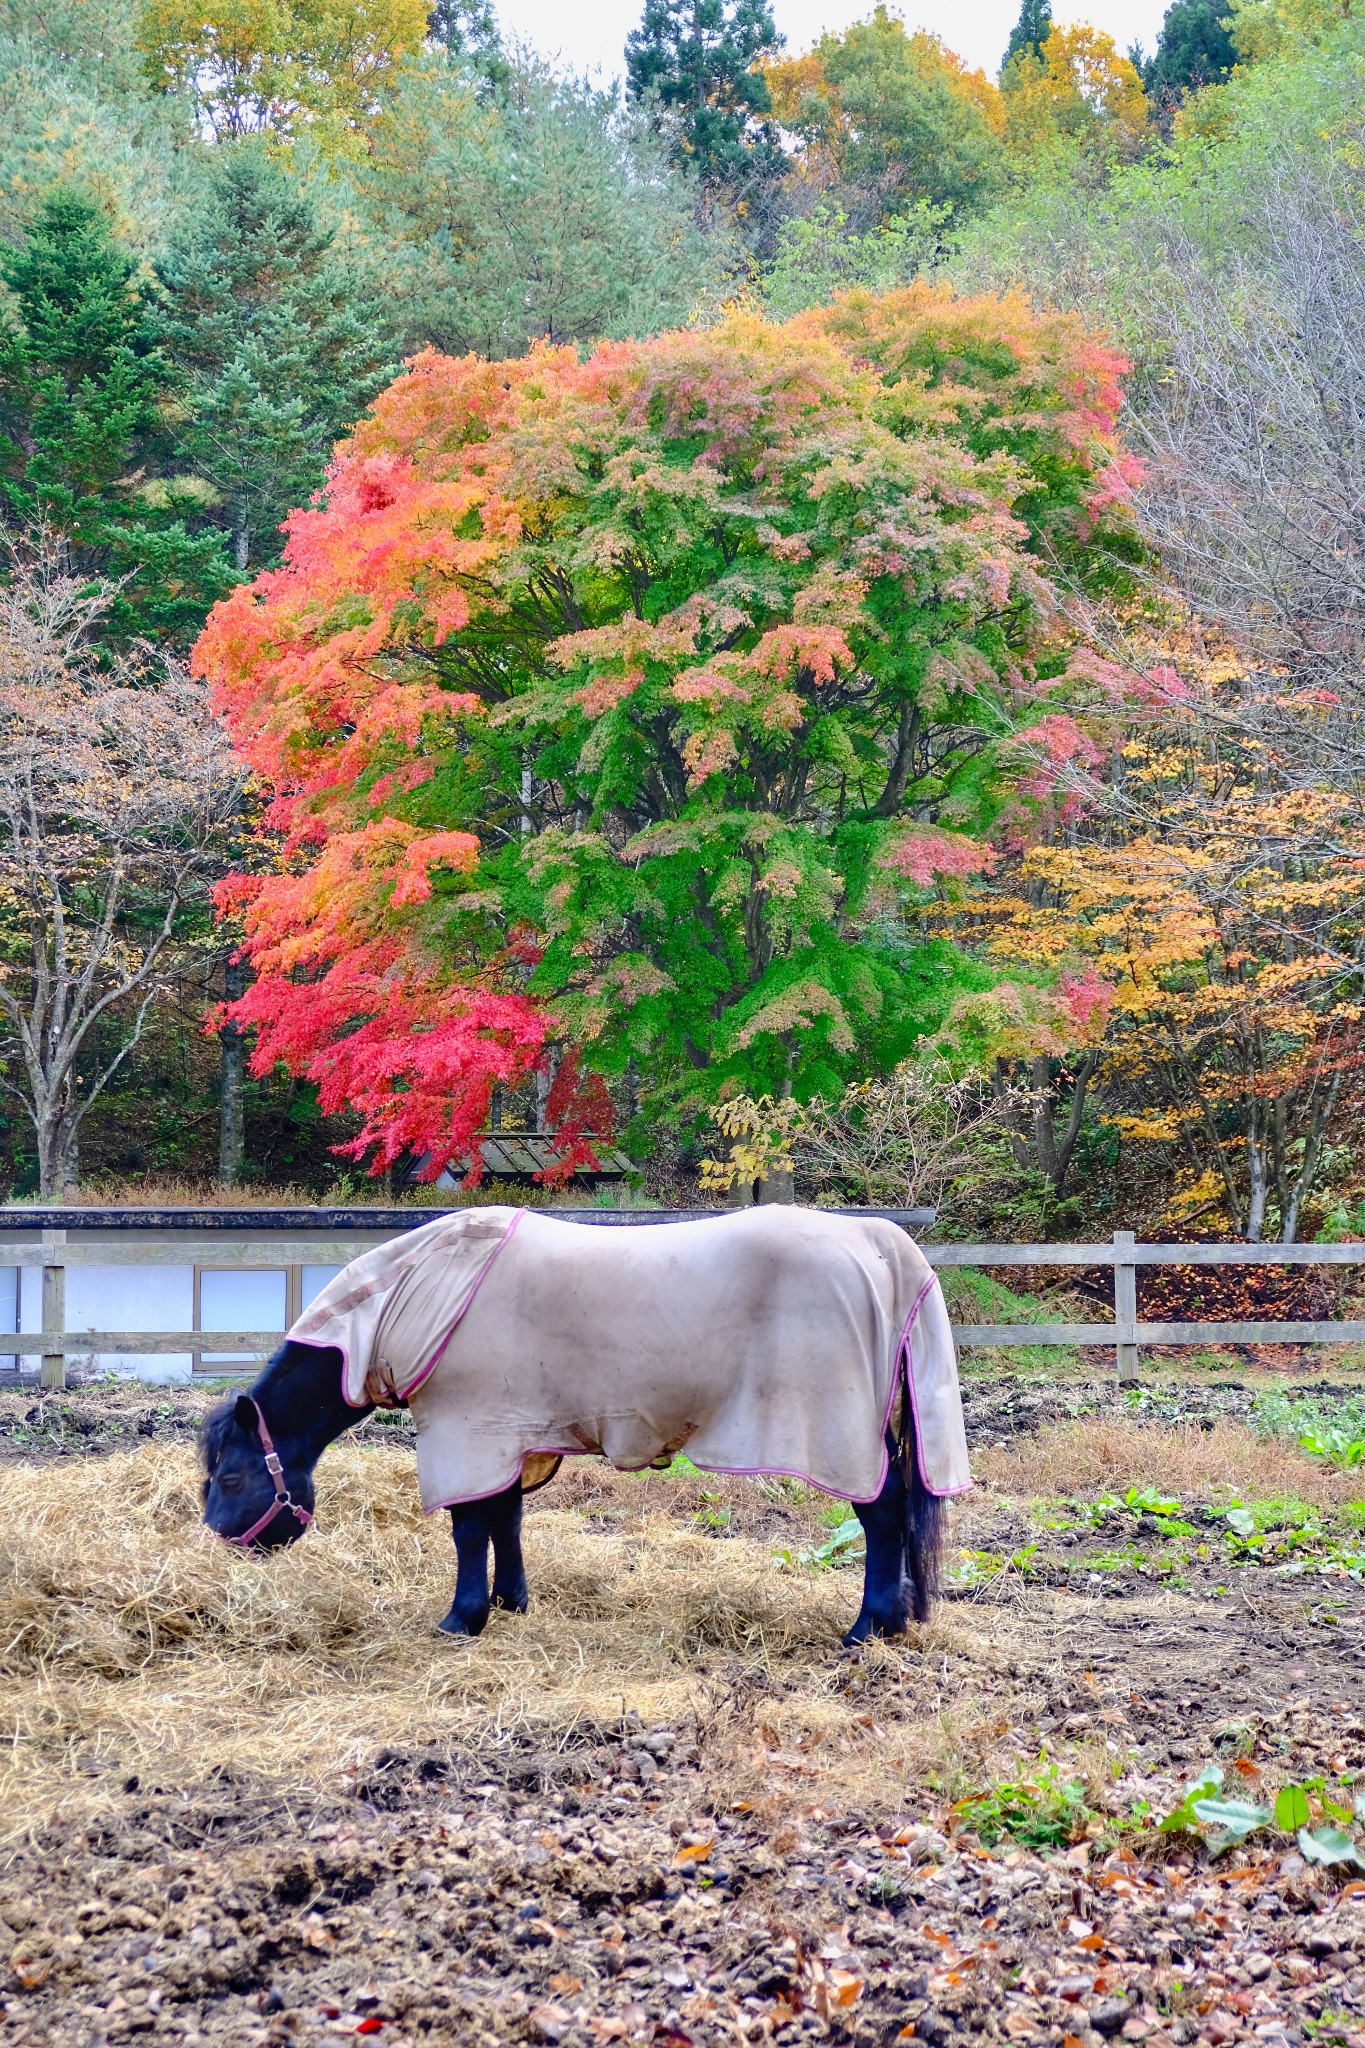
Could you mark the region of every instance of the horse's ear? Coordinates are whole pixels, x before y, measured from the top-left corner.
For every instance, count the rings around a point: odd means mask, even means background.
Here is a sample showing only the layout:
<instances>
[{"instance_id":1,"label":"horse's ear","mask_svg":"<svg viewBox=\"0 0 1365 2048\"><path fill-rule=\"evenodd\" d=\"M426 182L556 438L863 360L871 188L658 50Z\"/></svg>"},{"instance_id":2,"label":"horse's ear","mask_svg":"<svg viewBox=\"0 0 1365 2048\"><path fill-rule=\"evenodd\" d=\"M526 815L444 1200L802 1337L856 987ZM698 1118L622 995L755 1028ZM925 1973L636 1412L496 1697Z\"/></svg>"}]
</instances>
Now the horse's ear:
<instances>
[{"instance_id":1,"label":"horse's ear","mask_svg":"<svg viewBox=\"0 0 1365 2048\"><path fill-rule=\"evenodd\" d=\"M255 1402L247 1395L239 1395L236 1400L233 1413L235 1423L245 1433L254 1435L257 1431L259 1418Z\"/></svg>"}]
</instances>

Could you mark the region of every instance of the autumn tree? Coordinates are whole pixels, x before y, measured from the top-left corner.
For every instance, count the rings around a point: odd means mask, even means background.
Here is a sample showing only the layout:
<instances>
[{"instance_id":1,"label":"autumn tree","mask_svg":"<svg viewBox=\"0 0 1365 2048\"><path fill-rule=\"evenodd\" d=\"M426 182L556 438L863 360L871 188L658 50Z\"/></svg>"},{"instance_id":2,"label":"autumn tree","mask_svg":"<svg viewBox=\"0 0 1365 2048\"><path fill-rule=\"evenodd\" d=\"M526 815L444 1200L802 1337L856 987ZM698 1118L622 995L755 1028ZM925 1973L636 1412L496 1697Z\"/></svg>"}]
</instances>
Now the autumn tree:
<instances>
[{"instance_id":1,"label":"autumn tree","mask_svg":"<svg viewBox=\"0 0 1365 2048\"><path fill-rule=\"evenodd\" d=\"M1016 739L1043 720L1106 706L1110 684L1074 646L1053 576L1097 587L1128 530L1115 360L1068 319L919 288L881 300L855 296L783 328L738 316L713 329L491 364L420 357L338 455L324 506L294 516L284 568L218 606L196 655L241 748L272 794L281 872L234 887L258 979L238 1013L258 1028L257 1062L283 1058L359 1109L381 1160L407 1148L439 1163L470 1149L494 1083L526 1075L552 1032L602 1076L631 1080L644 1129L694 1120L725 1092L836 1096L849 1076L890 1068L948 1003L961 970L951 947L924 936L921 905L991 861L982 835L1028 805Z\"/></svg>"},{"instance_id":2,"label":"autumn tree","mask_svg":"<svg viewBox=\"0 0 1365 2048\"><path fill-rule=\"evenodd\" d=\"M784 127L802 141L804 174L819 188L834 186L857 228L862 230L921 204L969 211L985 204L1000 185L1003 169L1000 141L1005 115L998 91L983 74L969 69L928 32L907 33L904 23L880 4L868 21L855 23L841 34L825 34L811 52L791 60L770 62L764 70L774 106Z\"/></svg>"},{"instance_id":3,"label":"autumn tree","mask_svg":"<svg viewBox=\"0 0 1365 2048\"><path fill-rule=\"evenodd\" d=\"M1105 809L1082 840L1033 846L991 893L988 929L996 957L1098 975L1104 990L1098 1060L1105 1116L1127 1142L1165 1145L1177 1160L1175 1215L1212 1214L1249 1241L1294 1240L1320 1188L1333 1117L1359 1090L1365 919L1361 840L1352 797L1295 787L1290 764L1256 738L1239 741L1225 714L1241 695L1246 678L1236 659L1189 661L1193 685L1165 669L1170 702L1155 729L1128 742ZM1330 724L1327 707L1301 699L1298 716L1308 724Z\"/></svg>"},{"instance_id":4,"label":"autumn tree","mask_svg":"<svg viewBox=\"0 0 1365 2048\"><path fill-rule=\"evenodd\" d=\"M116 593L63 573L52 554L19 554L0 588L0 1029L1 1085L33 1127L42 1197L56 1199L74 1182L80 1126L144 1033L152 1007L198 960L181 942L186 917L205 906L208 883L222 867L224 829L241 789L241 773L199 687L179 667L141 648L118 658L95 655L101 621Z\"/></svg>"},{"instance_id":5,"label":"autumn tree","mask_svg":"<svg viewBox=\"0 0 1365 2048\"><path fill-rule=\"evenodd\" d=\"M346 152L360 146L364 125L377 109L380 92L403 57L417 53L427 30L428 0L143 0L138 32L149 78L160 89L186 96L219 141L262 132L287 137L309 132L328 151Z\"/></svg>"},{"instance_id":6,"label":"autumn tree","mask_svg":"<svg viewBox=\"0 0 1365 2048\"><path fill-rule=\"evenodd\" d=\"M1121 56L1110 36L1084 23L1052 29L1038 53L1017 55L1002 76L1006 149L1019 167L1033 173L1059 156L1088 158L1099 165L1132 157L1141 145L1148 125L1148 106L1141 78L1131 59Z\"/></svg>"}]
</instances>

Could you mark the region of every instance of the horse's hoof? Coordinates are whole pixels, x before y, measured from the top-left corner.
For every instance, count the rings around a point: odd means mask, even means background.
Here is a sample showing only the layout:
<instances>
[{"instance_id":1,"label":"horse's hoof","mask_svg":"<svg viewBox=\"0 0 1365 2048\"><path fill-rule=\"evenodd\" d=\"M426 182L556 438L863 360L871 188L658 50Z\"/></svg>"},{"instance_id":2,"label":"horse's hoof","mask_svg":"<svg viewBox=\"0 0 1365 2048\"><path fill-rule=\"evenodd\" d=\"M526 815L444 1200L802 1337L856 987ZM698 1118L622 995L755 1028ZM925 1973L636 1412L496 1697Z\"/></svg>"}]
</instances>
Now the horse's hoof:
<instances>
[{"instance_id":1,"label":"horse's hoof","mask_svg":"<svg viewBox=\"0 0 1365 2048\"><path fill-rule=\"evenodd\" d=\"M438 1625L438 1631L455 1637L476 1637L482 1633L488 1617L488 1610L465 1617L461 1617L452 1609Z\"/></svg>"},{"instance_id":2,"label":"horse's hoof","mask_svg":"<svg viewBox=\"0 0 1365 2048\"><path fill-rule=\"evenodd\" d=\"M524 1614L529 1610L529 1595L525 1591L516 1594L506 1595L494 1592L492 1603L494 1607L511 1613Z\"/></svg>"},{"instance_id":3,"label":"horse's hoof","mask_svg":"<svg viewBox=\"0 0 1365 2048\"><path fill-rule=\"evenodd\" d=\"M870 1615L860 1615L841 1640L845 1648L854 1648L874 1637L886 1639L904 1636L907 1632L906 1622L897 1618L883 1619Z\"/></svg>"}]
</instances>

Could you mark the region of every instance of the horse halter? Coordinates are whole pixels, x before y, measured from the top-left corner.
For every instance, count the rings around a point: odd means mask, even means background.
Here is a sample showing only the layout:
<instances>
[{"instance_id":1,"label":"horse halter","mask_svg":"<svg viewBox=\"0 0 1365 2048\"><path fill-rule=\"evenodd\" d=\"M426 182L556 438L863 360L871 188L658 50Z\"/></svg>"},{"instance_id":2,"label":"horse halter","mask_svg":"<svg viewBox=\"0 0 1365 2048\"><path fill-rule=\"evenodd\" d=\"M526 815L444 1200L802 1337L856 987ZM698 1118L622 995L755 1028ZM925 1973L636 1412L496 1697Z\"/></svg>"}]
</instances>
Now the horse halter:
<instances>
[{"instance_id":1,"label":"horse halter","mask_svg":"<svg viewBox=\"0 0 1365 2048\"><path fill-rule=\"evenodd\" d=\"M259 1403L253 1400L265 1465L274 1485L275 1499L265 1513L246 1532L224 1539L239 1546L247 1546L270 1524L283 1508L293 1512L302 1532L313 1519L311 1512L294 1502L284 1481L282 1462L275 1447Z\"/></svg>"}]
</instances>

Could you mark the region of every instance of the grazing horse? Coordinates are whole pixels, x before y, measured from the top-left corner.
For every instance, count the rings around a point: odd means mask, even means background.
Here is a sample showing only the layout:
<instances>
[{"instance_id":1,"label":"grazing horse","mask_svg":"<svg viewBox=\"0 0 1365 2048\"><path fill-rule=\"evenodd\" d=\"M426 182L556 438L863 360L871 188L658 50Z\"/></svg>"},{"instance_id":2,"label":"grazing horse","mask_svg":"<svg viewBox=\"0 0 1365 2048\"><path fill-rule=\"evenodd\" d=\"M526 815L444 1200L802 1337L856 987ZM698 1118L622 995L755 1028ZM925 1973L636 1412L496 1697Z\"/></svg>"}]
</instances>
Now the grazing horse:
<instances>
[{"instance_id":1,"label":"grazing horse","mask_svg":"<svg viewBox=\"0 0 1365 2048\"><path fill-rule=\"evenodd\" d=\"M951 1332L935 1278L915 1245L891 1223L775 1205L692 1223L605 1229L499 1207L458 1212L357 1258L322 1291L249 1390L212 1411L202 1429L205 1523L235 1545L270 1551L298 1540L314 1516L313 1472L324 1448L377 1406L409 1405L416 1423L423 1506L450 1510L457 1557L457 1588L441 1630L471 1637L482 1632L492 1604L521 1613L529 1601L520 1541L523 1497L553 1476L563 1455L599 1453L624 1470L667 1465L681 1448L702 1470L792 1474L850 1500L867 1536L863 1605L844 1642L898 1635L930 1614L946 1498L970 1484Z\"/></svg>"}]
</instances>

